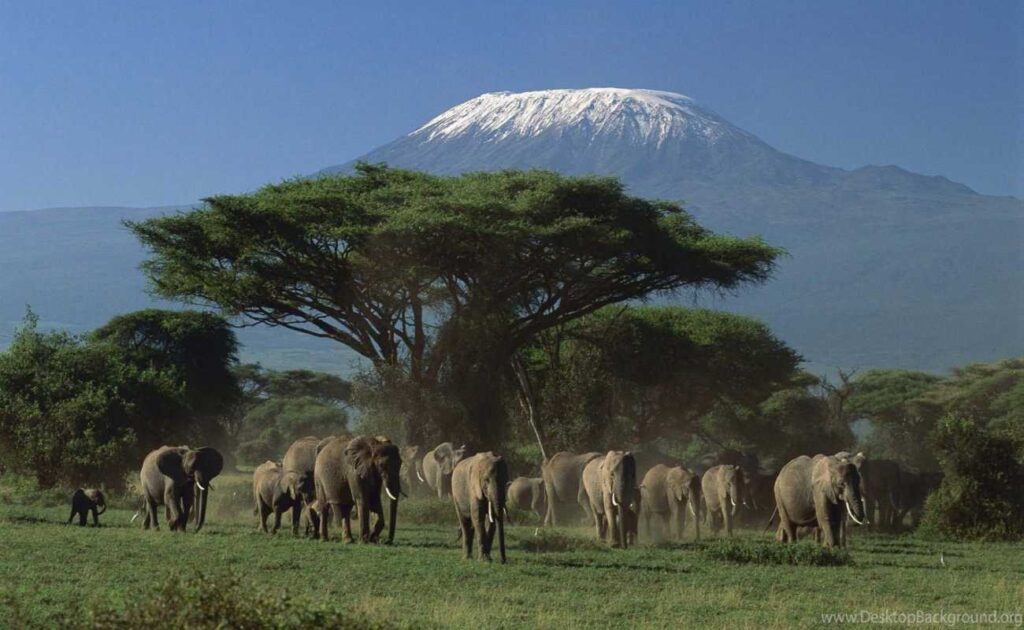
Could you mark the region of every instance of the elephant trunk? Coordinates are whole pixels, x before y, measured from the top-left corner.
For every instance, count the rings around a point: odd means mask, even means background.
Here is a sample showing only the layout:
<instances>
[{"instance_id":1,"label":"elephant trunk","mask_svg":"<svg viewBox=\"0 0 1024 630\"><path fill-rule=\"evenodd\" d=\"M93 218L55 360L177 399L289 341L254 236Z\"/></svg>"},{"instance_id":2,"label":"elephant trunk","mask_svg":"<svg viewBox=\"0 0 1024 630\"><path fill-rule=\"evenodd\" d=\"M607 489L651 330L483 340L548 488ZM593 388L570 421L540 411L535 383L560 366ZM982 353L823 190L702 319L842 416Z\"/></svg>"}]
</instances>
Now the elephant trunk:
<instances>
[{"instance_id":1,"label":"elephant trunk","mask_svg":"<svg viewBox=\"0 0 1024 630\"><path fill-rule=\"evenodd\" d=\"M398 501L397 497L393 497L390 502L389 518L388 523L388 542L389 544L393 543L396 529L396 525L398 509Z\"/></svg>"},{"instance_id":2,"label":"elephant trunk","mask_svg":"<svg viewBox=\"0 0 1024 630\"><path fill-rule=\"evenodd\" d=\"M736 486L734 486L729 489L729 497L731 504L731 509L730 514L735 516L738 508L736 500Z\"/></svg>"},{"instance_id":3,"label":"elephant trunk","mask_svg":"<svg viewBox=\"0 0 1024 630\"><path fill-rule=\"evenodd\" d=\"M97 515L101 515L106 511L107 507L105 503L100 503L99 502L98 507Z\"/></svg>"},{"instance_id":4,"label":"elephant trunk","mask_svg":"<svg viewBox=\"0 0 1024 630\"><path fill-rule=\"evenodd\" d=\"M207 505L207 501L209 489L207 487L199 490L199 495L197 503L197 509L196 532L199 532L205 522Z\"/></svg>"}]
</instances>

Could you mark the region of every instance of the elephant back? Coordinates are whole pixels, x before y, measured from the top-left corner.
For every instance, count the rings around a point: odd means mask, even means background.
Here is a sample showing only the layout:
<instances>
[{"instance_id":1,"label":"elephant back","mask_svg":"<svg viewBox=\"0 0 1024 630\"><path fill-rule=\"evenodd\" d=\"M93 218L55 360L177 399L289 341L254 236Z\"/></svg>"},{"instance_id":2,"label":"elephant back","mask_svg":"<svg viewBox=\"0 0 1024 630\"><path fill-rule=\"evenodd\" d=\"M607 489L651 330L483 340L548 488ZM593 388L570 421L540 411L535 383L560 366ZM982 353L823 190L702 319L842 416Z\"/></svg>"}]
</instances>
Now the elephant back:
<instances>
[{"instance_id":1,"label":"elephant back","mask_svg":"<svg viewBox=\"0 0 1024 630\"><path fill-rule=\"evenodd\" d=\"M317 446L322 440L315 436L307 436L297 440L290 445L282 461L282 466L285 471L293 472L301 474L311 474L315 467L317 452Z\"/></svg>"}]
</instances>

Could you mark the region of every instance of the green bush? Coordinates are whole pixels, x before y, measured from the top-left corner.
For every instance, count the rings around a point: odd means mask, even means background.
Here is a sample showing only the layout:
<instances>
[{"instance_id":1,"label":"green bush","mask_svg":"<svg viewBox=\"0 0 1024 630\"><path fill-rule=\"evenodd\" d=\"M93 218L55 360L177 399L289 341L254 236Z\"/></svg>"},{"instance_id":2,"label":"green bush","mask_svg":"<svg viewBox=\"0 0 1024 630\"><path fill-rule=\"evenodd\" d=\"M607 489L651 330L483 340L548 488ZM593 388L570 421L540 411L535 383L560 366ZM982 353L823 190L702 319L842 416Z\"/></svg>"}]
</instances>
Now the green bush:
<instances>
[{"instance_id":1,"label":"green bush","mask_svg":"<svg viewBox=\"0 0 1024 630\"><path fill-rule=\"evenodd\" d=\"M843 549L828 549L811 542L801 542L786 544L762 541L717 540L703 547L703 554L712 559L744 564L789 565L810 566L840 566L853 564L853 560L849 552Z\"/></svg>"},{"instance_id":2,"label":"green bush","mask_svg":"<svg viewBox=\"0 0 1024 630\"><path fill-rule=\"evenodd\" d=\"M316 604L310 601L291 597L287 593L253 589L242 585L237 577L219 576L215 579L199 576L187 582L180 578L172 578L150 595L134 599L125 609L107 604L92 607L78 627L111 630L147 627L200 629L279 629L317 627L346 628L380 628L381 624L355 619L352 614ZM209 588L208 584L217 584L217 588Z\"/></svg>"},{"instance_id":3,"label":"green bush","mask_svg":"<svg viewBox=\"0 0 1024 630\"><path fill-rule=\"evenodd\" d=\"M989 540L1018 540L1024 537L1024 466L1017 458L1019 446L1009 438L997 435L966 416L949 415L941 419L933 439L945 476L939 488L928 497L922 528L923 533L945 538Z\"/></svg>"}]
</instances>

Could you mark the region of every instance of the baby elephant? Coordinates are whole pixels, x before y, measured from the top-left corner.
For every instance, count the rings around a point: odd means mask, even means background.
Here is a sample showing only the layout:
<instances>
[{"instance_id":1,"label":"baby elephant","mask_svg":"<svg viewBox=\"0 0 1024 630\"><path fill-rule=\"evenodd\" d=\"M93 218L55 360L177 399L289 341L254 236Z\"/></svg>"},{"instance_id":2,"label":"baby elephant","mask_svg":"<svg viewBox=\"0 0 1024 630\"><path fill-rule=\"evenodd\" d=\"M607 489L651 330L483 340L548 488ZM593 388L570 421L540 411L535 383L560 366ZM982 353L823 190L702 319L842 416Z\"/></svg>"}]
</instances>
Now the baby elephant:
<instances>
[{"instance_id":1,"label":"baby elephant","mask_svg":"<svg viewBox=\"0 0 1024 630\"><path fill-rule=\"evenodd\" d=\"M82 489L80 488L76 490L71 499L71 513L66 524L71 524L76 514L79 516L79 526L86 526L87 518L87 513L91 511L93 519L93 525L99 527L98 515L104 513L106 509L105 497L100 489Z\"/></svg>"}]
</instances>

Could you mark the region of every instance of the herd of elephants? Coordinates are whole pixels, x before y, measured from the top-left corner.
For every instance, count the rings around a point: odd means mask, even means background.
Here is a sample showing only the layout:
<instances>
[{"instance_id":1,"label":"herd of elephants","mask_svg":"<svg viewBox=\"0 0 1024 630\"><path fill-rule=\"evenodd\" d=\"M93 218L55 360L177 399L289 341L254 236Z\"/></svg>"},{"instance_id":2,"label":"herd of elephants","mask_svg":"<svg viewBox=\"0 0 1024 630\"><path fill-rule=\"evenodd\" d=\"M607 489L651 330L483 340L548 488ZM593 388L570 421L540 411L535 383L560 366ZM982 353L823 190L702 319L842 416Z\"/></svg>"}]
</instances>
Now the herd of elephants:
<instances>
[{"instance_id":1,"label":"herd of elephants","mask_svg":"<svg viewBox=\"0 0 1024 630\"><path fill-rule=\"evenodd\" d=\"M717 534L723 527L731 536L736 519L759 524L778 522L776 539L785 543L811 533L825 547L845 546L847 520L885 530L899 529L909 512L915 526L927 495L942 480L939 474L914 472L891 460L866 458L862 453L839 452L833 455L798 456L771 474L739 463L717 463L698 474L671 457L614 450L604 453L556 453L541 464L541 477L510 477L506 460L492 452L471 454L447 441L430 450L415 446L401 448L386 438L362 436L306 437L293 442L280 462L266 461L253 472L253 498L260 529L266 533L268 516L274 515L273 532L280 528L283 514L291 512L293 533L298 536L304 520L306 535L328 541L330 523L341 524L343 540L352 542L351 518L354 510L359 519L359 535L362 542L379 542L386 525L386 543L394 541L400 496L435 496L453 503L464 554L471 558L476 537L479 559L489 560L496 535L501 562L506 562L504 526L511 507L538 514L546 527L592 521L598 539L617 547L628 547L640 533L653 539L681 540L689 511L698 540L701 520ZM149 453L142 463L139 486L143 503L132 520L143 516L145 529L159 528L158 509L162 504L170 530L183 531L192 517L197 531L204 526L210 482L223 470L224 459L216 449L163 446ZM70 522L77 516L83 526L90 511L95 525L106 504L101 491L78 489L73 496Z\"/></svg>"}]
</instances>

